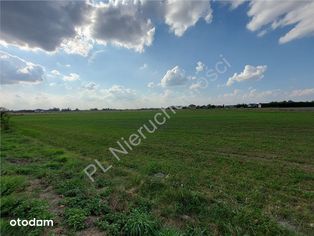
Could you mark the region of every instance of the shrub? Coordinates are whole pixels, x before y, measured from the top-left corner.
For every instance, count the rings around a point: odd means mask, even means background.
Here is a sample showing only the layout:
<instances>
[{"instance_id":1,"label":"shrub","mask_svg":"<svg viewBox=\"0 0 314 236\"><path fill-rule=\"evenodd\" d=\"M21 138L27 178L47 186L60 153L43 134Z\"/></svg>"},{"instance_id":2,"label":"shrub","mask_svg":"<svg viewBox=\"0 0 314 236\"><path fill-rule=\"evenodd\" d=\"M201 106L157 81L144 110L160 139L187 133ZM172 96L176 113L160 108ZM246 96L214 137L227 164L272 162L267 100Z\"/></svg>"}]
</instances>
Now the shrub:
<instances>
[{"instance_id":1,"label":"shrub","mask_svg":"<svg viewBox=\"0 0 314 236\"><path fill-rule=\"evenodd\" d=\"M106 214L101 220L99 220L96 224L101 230L106 232L109 235L121 235L122 230L125 224L126 224L127 216L123 213L108 213L110 214Z\"/></svg>"},{"instance_id":2,"label":"shrub","mask_svg":"<svg viewBox=\"0 0 314 236\"><path fill-rule=\"evenodd\" d=\"M120 227L118 224L111 224L107 221L103 220L105 221L98 221L96 224L101 230L106 232L108 235L117 236L115 235L120 235L121 228Z\"/></svg>"},{"instance_id":3,"label":"shrub","mask_svg":"<svg viewBox=\"0 0 314 236\"><path fill-rule=\"evenodd\" d=\"M5 130L9 130L10 126L9 122L10 118L10 116L7 110L6 109L1 107L0 110L0 117L1 129Z\"/></svg>"},{"instance_id":4,"label":"shrub","mask_svg":"<svg viewBox=\"0 0 314 236\"><path fill-rule=\"evenodd\" d=\"M87 219L86 213L84 210L75 208L70 208L65 211L65 220L68 225L75 230L77 230L84 229L86 225L85 223L86 217Z\"/></svg>"}]
</instances>

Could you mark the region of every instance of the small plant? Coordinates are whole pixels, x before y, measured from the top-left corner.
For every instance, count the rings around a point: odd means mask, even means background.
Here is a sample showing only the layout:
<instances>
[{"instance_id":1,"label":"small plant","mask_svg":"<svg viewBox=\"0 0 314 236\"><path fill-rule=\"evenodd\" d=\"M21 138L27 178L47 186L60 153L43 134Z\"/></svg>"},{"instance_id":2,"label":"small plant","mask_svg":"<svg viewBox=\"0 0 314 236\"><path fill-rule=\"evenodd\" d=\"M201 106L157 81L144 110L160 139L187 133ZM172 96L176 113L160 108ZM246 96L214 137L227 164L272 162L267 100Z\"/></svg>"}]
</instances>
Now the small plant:
<instances>
[{"instance_id":1,"label":"small plant","mask_svg":"<svg viewBox=\"0 0 314 236\"><path fill-rule=\"evenodd\" d=\"M131 212L124 227L124 233L127 235L133 236L152 235L156 235L158 231L158 225L156 221L149 215L138 210L133 210L135 211Z\"/></svg>"},{"instance_id":2,"label":"small plant","mask_svg":"<svg viewBox=\"0 0 314 236\"><path fill-rule=\"evenodd\" d=\"M123 213L108 213L110 214L107 214L100 220L96 223L99 229L106 232L108 235L121 235L122 230L125 224L126 224L127 216Z\"/></svg>"},{"instance_id":3,"label":"small plant","mask_svg":"<svg viewBox=\"0 0 314 236\"><path fill-rule=\"evenodd\" d=\"M88 200L87 205L87 207L91 214L94 215L108 214L110 212L110 208L107 204L99 198L98 197L94 197L94 198Z\"/></svg>"},{"instance_id":4,"label":"small plant","mask_svg":"<svg viewBox=\"0 0 314 236\"><path fill-rule=\"evenodd\" d=\"M165 228L161 230L160 231L158 234L158 236L180 236L184 235L173 229Z\"/></svg>"},{"instance_id":5,"label":"small plant","mask_svg":"<svg viewBox=\"0 0 314 236\"><path fill-rule=\"evenodd\" d=\"M175 197L176 199L176 211L181 214L200 213L203 209L204 211L204 205L206 204L207 200L199 194L197 192L193 192L185 190L183 190L178 193L179 194Z\"/></svg>"},{"instance_id":6,"label":"small plant","mask_svg":"<svg viewBox=\"0 0 314 236\"><path fill-rule=\"evenodd\" d=\"M1 129L5 130L9 130L10 126L9 124L10 116L7 109L6 109L2 107L0 107L0 115Z\"/></svg>"},{"instance_id":7,"label":"small plant","mask_svg":"<svg viewBox=\"0 0 314 236\"><path fill-rule=\"evenodd\" d=\"M188 227L184 235L189 236L205 236L210 235L208 231L206 229L199 227L195 227L189 226L191 227Z\"/></svg>"},{"instance_id":8,"label":"small plant","mask_svg":"<svg viewBox=\"0 0 314 236\"><path fill-rule=\"evenodd\" d=\"M87 219L86 213L84 210L75 208L70 208L65 211L65 218L66 222L69 226L75 230L77 230L84 229L86 225L85 223L86 217Z\"/></svg>"},{"instance_id":9,"label":"small plant","mask_svg":"<svg viewBox=\"0 0 314 236\"><path fill-rule=\"evenodd\" d=\"M118 224L111 224L107 221L98 221L96 224L100 230L104 231L109 235L115 236L116 235L120 235L120 228Z\"/></svg>"},{"instance_id":10,"label":"small plant","mask_svg":"<svg viewBox=\"0 0 314 236\"><path fill-rule=\"evenodd\" d=\"M3 176L1 180L1 196L9 195L10 194L13 192L21 190L25 187L25 178L24 178L20 176Z\"/></svg>"},{"instance_id":11,"label":"small plant","mask_svg":"<svg viewBox=\"0 0 314 236\"><path fill-rule=\"evenodd\" d=\"M142 197L138 197L135 201L134 204L136 208L143 212L147 212L147 213L151 211L152 207L152 202L147 199Z\"/></svg>"}]
</instances>

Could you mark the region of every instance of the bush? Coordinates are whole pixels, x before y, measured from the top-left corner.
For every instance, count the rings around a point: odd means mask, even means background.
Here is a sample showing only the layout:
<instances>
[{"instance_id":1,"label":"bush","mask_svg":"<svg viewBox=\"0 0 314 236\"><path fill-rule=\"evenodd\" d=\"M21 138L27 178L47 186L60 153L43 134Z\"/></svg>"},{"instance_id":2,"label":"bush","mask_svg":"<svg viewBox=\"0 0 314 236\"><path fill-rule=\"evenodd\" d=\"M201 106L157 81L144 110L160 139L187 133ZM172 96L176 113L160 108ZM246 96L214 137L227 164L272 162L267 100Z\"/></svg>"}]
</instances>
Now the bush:
<instances>
[{"instance_id":1,"label":"bush","mask_svg":"<svg viewBox=\"0 0 314 236\"><path fill-rule=\"evenodd\" d=\"M109 235L116 236L116 235L120 235L121 228L120 227L118 224L111 224L107 221L98 221L96 224L100 229L104 231Z\"/></svg>"},{"instance_id":2,"label":"bush","mask_svg":"<svg viewBox=\"0 0 314 236\"><path fill-rule=\"evenodd\" d=\"M7 110L6 109L1 107L0 110L0 115L1 129L5 130L9 130L10 127L9 122L10 116Z\"/></svg>"},{"instance_id":3,"label":"bush","mask_svg":"<svg viewBox=\"0 0 314 236\"><path fill-rule=\"evenodd\" d=\"M108 213L110 214L106 214L101 220L99 220L96 224L101 230L106 232L109 235L121 235L122 230L125 224L126 224L127 216L123 213Z\"/></svg>"},{"instance_id":4,"label":"bush","mask_svg":"<svg viewBox=\"0 0 314 236\"><path fill-rule=\"evenodd\" d=\"M68 225L75 230L77 230L84 229L86 226L85 222L86 218L87 218L86 213L84 210L75 208L70 208L65 211L65 220Z\"/></svg>"}]
</instances>

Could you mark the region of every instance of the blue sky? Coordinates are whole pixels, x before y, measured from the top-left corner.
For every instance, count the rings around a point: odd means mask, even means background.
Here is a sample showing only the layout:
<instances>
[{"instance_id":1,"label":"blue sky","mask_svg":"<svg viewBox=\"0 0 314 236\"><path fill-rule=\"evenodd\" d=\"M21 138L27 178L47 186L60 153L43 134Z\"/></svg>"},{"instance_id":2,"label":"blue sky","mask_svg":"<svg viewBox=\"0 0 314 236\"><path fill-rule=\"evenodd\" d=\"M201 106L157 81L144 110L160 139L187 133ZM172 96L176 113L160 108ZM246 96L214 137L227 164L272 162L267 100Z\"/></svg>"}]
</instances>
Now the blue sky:
<instances>
[{"instance_id":1,"label":"blue sky","mask_svg":"<svg viewBox=\"0 0 314 236\"><path fill-rule=\"evenodd\" d=\"M152 4L148 1L141 1L127 5L119 1L100 3L73 2L81 9L75 11L76 17L65 26L61 19L59 28L58 22L50 23L53 17L59 18L71 13L66 3L61 4L52 2L39 5L35 2L24 2L29 7L11 4L1 6L1 18L3 25L1 32L1 105L13 109L25 109L59 107L84 108L125 108L156 107L172 105L205 104L227 104L289 100L314 100L314 30L313 26L314 6L312 1L296 3L287 1L281 5L271 1L257 1L232 3L203 1L181 2L169 0L169 3ZM12 21L17 20L11 16L18 14L29 19L33 24L25 24L23 29L29 29L23 33ZM44 13L52 7L57 10L50 15L48 19L41 19L30 12L34 7ZM115 17L111 17L111 10ZM39 25L38 20L44 22ZM91 21L88 16L93 16Z\"/></svg>"}]
</instances>

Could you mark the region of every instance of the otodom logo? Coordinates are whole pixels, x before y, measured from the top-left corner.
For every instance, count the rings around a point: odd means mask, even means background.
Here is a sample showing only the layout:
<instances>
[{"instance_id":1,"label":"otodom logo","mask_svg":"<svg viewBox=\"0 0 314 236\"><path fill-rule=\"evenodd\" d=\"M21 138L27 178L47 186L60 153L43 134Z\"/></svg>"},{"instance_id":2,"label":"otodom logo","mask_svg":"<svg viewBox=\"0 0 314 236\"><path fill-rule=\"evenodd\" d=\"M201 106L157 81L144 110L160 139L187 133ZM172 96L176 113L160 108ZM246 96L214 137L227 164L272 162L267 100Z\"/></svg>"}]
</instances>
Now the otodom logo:
<instances>
[{"instance_id":1,"label":"otodom logo","mask_svg":"<svg viewBox=\"0 0 314 236\"><path fill-rule=\"evenodd\" d=\"M10 220L10 226L15 226L24 227L28 226L35 227L52 227L54 223L53 220L43 220L34 218L30 220L23 219L17 218L18 219L14 219Z\"/></svg>"}]
</instances>

